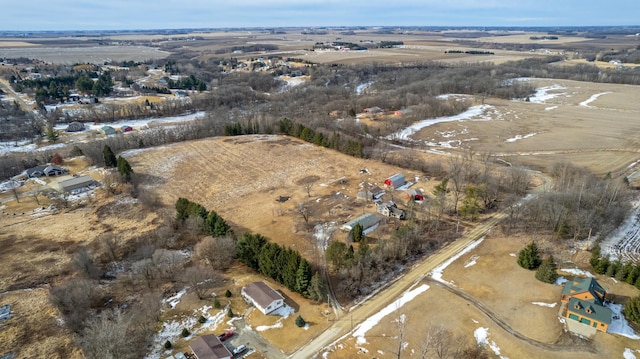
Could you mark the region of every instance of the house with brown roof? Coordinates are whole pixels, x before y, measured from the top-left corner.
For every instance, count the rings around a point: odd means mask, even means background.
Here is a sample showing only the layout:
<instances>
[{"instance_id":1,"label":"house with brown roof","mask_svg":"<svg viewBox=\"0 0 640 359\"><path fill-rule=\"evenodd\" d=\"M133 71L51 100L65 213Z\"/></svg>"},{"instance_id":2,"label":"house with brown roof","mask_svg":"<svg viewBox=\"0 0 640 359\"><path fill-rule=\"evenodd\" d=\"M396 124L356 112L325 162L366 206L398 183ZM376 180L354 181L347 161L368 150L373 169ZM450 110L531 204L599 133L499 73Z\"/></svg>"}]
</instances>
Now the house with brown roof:
<instances>
[{"instance_id":1,"label":"house with brown roof","mask_svg":"<svg viewBox=\"0 0 640 359\"><path fill-rule=\"evenodd\" d=\"M232 355L230 351L224 346L217 336L212 334L207 334L209 335L204 335L198 338L193 342L189 346L197 359L231 359Z\"/></svg>"},{"instance_id":2,"label":"house with brown roof","mask_svg":"<svg viewBox=\"0 0 640 359\"><path fill-rule=\"evenodd\" d=\"M255 282L249 284L242 288L241 294L246 300L257 308L264 314L266 315L284 306L284 297L276 291L263 282Z\"/></svg>"}]
</instances>

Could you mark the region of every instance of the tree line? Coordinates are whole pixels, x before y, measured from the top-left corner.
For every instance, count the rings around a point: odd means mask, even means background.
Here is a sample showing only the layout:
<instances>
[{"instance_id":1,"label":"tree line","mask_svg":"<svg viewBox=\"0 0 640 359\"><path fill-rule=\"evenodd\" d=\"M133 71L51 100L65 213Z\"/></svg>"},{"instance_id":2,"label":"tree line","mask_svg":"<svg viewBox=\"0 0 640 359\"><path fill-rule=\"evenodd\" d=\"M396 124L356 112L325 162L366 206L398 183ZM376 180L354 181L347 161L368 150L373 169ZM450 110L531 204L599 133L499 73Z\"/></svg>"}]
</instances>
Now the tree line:
<instances>
[{"instance_id":1,"label":"tree line","mask_svg":"<svg viewBox=\"0 0 640 359\"><path fill-rule=\"evenodd\" d=\"M283 285L293 291L315 300L322 300L324 291L321 279L317 273L313 276L311 264L295 250L270 242L260 234L245 233L238 238L234 239L236 251L235 255L240 262ZM214 211L209 211L202 205L184 198L179 198L175 203L177 221L184 221L191 217L199 218L203 233L216 237L221 237L229 234L233 236L232 230L223 218ZM211 253L211 258L216 254Z\"/></svg>"}]
</instances>

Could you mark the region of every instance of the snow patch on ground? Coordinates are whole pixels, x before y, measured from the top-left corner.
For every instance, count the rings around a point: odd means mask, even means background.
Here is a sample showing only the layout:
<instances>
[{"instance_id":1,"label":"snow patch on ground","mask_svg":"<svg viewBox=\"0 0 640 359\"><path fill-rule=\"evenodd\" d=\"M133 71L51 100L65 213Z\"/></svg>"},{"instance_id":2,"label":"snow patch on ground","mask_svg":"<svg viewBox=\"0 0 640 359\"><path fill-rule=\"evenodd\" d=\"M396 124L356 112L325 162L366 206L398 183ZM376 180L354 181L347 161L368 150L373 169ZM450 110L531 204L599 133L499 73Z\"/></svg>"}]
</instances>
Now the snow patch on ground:
<instances>
[{"instance_id":1,"label":"snow patch on ground","mask_svg":"<svg viewBox=\"0 0 640 359\"><path fill-rule=\"evenodd\" d=\"M505 140L505 142L515 142L519 140L526 139L534 136L538 133L533 132L535 133L531 133L524 135L516 135L515 137L511 138Z\"/></svg>"},{"instance_id":2,"label":"snow patch on ground","mask_svg":"<svg viewBox=\"0 0 640 359\"><path fill-rule=\"evenodd\" d=\"M185 288L181 290L173 296L170 297L164 300L170 308L174 308L179 304L180 300L181 297L186 294L187 290L190 287L185 287Z\"/></svg>"},{"instance_id":3,"label":"snow patch on ground","mask_svg":"<svg viewBox=\"0 0 640 359\"><path fill-rule=\"evenodd\" d=\"M415 123L408 127L388 136L387 139L392 140L409 140L411 135L426 127L439 123L476 119L482 119L486 120L487 118L482 117L488 110L493 108L493 106L487 105L479 105L471 107L466 111L457 115L445 117L426 119Z\"/></svg>"},{"instance_id":4,"label":"snow patch on ground","mask_svg":"<svg viewBox=\"0 0 640 359\"><path fill-rule=\"evenodd\" d=\"M265 331L271 329L282 328L283 326L281 319L279 319L276 323L270 326L266 326L266 325L256 327L256 330L260 332L261 331Z\"/></svg>"},{"instance_id":5,"label":"snow patch on ground","mask_svg":"<svg viewBox=\"0 0 640 359\"><path fill-rule=\"evenodd\" d=\"M317 246L326 251L328 247L328 240L330 239L331 235L336 229L336 222L329 222L317 224L314 228L314 235L313 235L316 240Z\"/></svg>"},{"instance_id":6,"label":"snow patch on ground","mask_svg":"<svg viewBox=\"0 0 640 359\"><path fill-rule=\"evenodd\" d=\"M580 103L579 106L584 107L590 108L594 108L594 106L592 106L588 105L592 102L593 102L599 98L600 96L612 93L613 92L608 91L606 92L604 92L592 95L590 98Z\"/></svg>"},{"instance_id":7,"label":"snow patch on ground","mask_svg":"<svg viewBox=\"0 0 640 359\"><path fill-rule=\"evenodd\" d=\"M431 277L436 280L444 283L453 284L443 280L442 275L443 271L452 263L463 255L469 252L480 244L485 238L484 236L479 239L471 243L464 248L453 256L430 272Z\"/></svg>"},{"instance_id":8,"label":"snow patch on ground","mask_svg":"<svg viewBox=\"0 0 640 359\"><path fill-rule=\"evenodd\" d=\"M582 270L577 268L563 268L559 270L562 272L573 274L578 276L593 277L594 277L594 275L587 271Z\"/></svg>"},{"instance_id":9,"label":"snow patch on ground","mask_svg":"<svg viewBox=\"0 0 640 359\"><path fill-rule=\"evenodd\" d=\"M399 298L376 314L366 319L365 321L358 325L352 335L356 340L357 344L367 344L365 336L369 330L379 323L380 320L390 314L402 307L402 306L430 288L428 285L423 284L417 288L407 291Z\"/></svg>"},{"instance_id":10,"label":"snow patch on ground","mask_svg":"<svg viewBox=\"0 0 640 359\"><path fill-rule=\"evenodd\" d=\"M366 82L368 83L363 83L357 86L356 85L355 91L356 95L362 95L364 91L374 83L375 82Z\"/></svg>"},{"instance_id":11,"label":"snow patch on ground","mask_svg":"<svg viewBox=\"0 0 640 359\"><path fill-rule=\"evenodd\" d=\"M559 276L554 283L556 285L564 285L569 280L562 276Z\"/></svg>"},{"instance_id":12,"label":"snow patch on ground","mask_svg":"<svg viewBox=\"0 0 640 359\"><path fill-rule=\"evenodd\" d=\"M536 89L536 93L532 96L529 97L529 102L543 104L547 101L560 96L566 95L566 93L548 93L551 91L563 90L567 88L557 84L554 85L543 87Z\"/></svg>"},{"instance_id":13,"label":"snow patch on ground","mask_svg":"<svg viewBox=\"0 0 640 359\"><path fill-rule=\"evenodd\" d=\"M556 302L552 303L538 302L532 302L532 304L545 307L554 308L557 304Z\"/></svg>"},{"instance_id":14,"label":"snow patch on ground","mask_svg":"<svg viewBox=\"0 0 640 359\"><path fill-rule=\"evenodd\" d=\"M514 257L518 256L515 254L517 253L509 253L509 256Z\"/></svg>"},{"instance_id":15,"label":"snow patch on ground","mask_svg":"<svg viewBox=\"0 0 640 359\"><path fill-rule=\"evenodd\" d=\"M475 255L474 255L464 264L464 268L467 268L472 266L476 264L477 263L477 259L479 259L479 256Z\"/></svg>"},{"instance_id":16,"label":"snow patch on ground","mask_svg":"<svg viewBox=\"0 0 640 359\"><path fill-rule=\"evenodd\" d=\"M170 355L171 351L164 351L164 343L168 340L173 343L182 338L182 331L184 327L192 333L186 339L191 338L199 333L214 327L221 323L226 313L226 309L220 311L213 316L210 316L209 312L213 307L206 305L193 311L193 314L187 317L178 318L178 316L173 316L176 319L164 321L160 330L155 336L153 346L154 350L145 357L145 359L159 359ZM198 319L201 315L209 319L204 323L198 323Z\"/></svg>"},{"instance_id":17,"label":"snow patch on ground","mask_svg":"<svg viewBox=\"0 0 640 359\"><path fill-rule=\"evenodd\" d=\"M608 328L607 333L613 333L618 334L634 340L640 340L640 336L637 335L631 327L628 322L622 314L623 306L620 304L607 303L605 306L610 309L611 309L613 316L611 323Z\"/></svg>"},{"instance_id":18,"label":"snow patch on ground","mask_svg":"<svg viewBox=\"0 0 640 359\"><path fill-rule=\"evenodd\" d=\"M474 336L478 344L484 346L488 345L493 352L502 359L507 359L509 358L501 355L500 349L494 341L490 341L488 337L489 337L489 332L488 328L480 327L474 331Z\"/></svg>"},{"instance_id":19,"label":"snow patch on ground","mask_svg":"<svg viewBox=\"0 0 640 359\"><path fill-rule=\"evenodd\" d=\"M633 354L634 350L629 348L625 348L625 350L623 354L623 358L626 359L637 359L637 357ZM640 350L636 350L637 353L640 353Z\"/></svg>"},{"instance_id":20,"label":"snow patch on ground","mask_svg":"<svg viewBox=\"0 0 640 359\"><path fill-rule=\"evenodd\" d=\"M546 106L545 111L551 111L558 108L560 106L549 106L551 107L547 107Z\"/></svg>"}]
</instances>

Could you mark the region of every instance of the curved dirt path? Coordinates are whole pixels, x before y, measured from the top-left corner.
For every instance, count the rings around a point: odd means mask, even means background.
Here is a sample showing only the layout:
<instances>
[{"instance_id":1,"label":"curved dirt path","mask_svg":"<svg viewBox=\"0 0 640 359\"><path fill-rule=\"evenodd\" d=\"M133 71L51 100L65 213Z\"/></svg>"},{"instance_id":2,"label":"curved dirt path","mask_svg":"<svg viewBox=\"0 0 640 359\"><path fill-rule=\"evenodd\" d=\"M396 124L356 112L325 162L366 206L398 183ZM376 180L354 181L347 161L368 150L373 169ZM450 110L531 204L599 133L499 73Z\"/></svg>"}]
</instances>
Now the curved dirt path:
<instances>
[{"instance_id":1,"label":"curved dirt path","mask_svg":"<svg viewBox=\"0 0 640 359\"><path fill-rule=\"evenodd\" d=\"M453 294L458 296L472 304L488 317L501 328L516 338L529 344L535 347L549 351L557 351L588 352L595 354L596 350L591 342L577 337L573 338L574 342L568 343L546 343L528 337L514 329L491 310L483 304L464 292L457 288L429 277L424 278L426 282L444 289ZM577 346L575 342L579 342Z\"/></svg>"}]
</instances>

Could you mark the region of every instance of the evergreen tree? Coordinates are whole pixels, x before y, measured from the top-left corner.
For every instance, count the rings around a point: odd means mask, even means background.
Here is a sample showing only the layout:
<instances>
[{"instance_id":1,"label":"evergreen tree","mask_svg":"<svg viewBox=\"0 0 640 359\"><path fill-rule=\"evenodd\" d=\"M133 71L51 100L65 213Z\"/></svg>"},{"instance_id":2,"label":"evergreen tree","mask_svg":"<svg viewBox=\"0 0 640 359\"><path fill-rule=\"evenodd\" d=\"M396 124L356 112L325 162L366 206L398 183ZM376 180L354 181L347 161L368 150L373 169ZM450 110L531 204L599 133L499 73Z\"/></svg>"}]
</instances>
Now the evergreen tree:
<instances>
[{"instance_id":1,"label":"evergreen tree","mask_svg":"<svg viewBox=\"0 0 640 359\"><path fill-rule=\"evenodd\" d=\"M237 246L237 256L240 261L251 268L255 270L259 269L258 261L260 253L267 242L266 238L258 234L253 235L249 233L245 233L238 239Z\"/></svg>"},{"instance_id":2,"label":"evergreen tree","mask_svg":"<svg viewBox=\"0 0 640 359\"><path fill-rule=\"evenodd\" d=\"M544 260L541 264L537 270L535 275L536 279L546 283L555 283L558 277L557 271L557 267L553 256L550 256Z\"/></svg>"},{"instance_id":3,"label":"evergreen tree","mask_svg":"<svg viewBox=\"0 0 640 359\"><path fill-rule=\"evenodd\" d=\"M640 324L640 295L629 300L624 306L623 313L627 320L631 321L637 324Z\"/></svg>"},{"instance_id":4,"label":"evergreen tree","mask_svg":"<svg viewBox=\"0 0 640 359\"><path fill-rule=\"evenodd\" d=\"M106 168L107 167L116 167L117 165L117 160L112 150L108 145L104 145L103 151L103 155Z\"/></svg>"},{"instance_id":5,"label":"evergreen tree","mask_svg":"<svg viewBox=\"0 0 640 359\"><path fill-rule=\"evenodd\" d=\"M591 250L592 254L590 259L590 263L594 270L599 261L601 252L600 246L596 246Z\"/></svg>"},{"instance_id":6,"label":"evergreen tree","mask_svg":"<svg viewBox=\"0 0 640 359\"><path fill-rule=\"evenodd\" d=\"M633 285L634 285L635 281L640 277L640 263L637 263L632 269L628 275L626 281L628 284Z\"/></svg>"},{"instance_id":7,"label":"evergreen tree","mask_svg":"<svg viewBox=\"0 0 640 359\"><path fill-rule=\"evenodd\" d=\"M535 242L532 242L529 244L519 252L518 257L517 264L526 269L532 270L538 268L541 263L539 251L537 246Z\"/></svg>"},{"instance_id":8,"label":"evergreen tree","mask_svg":"<svg viewBox=\"0 0 640 359\"><path fill-rule=\"evenodd\" d=\"M617 272L615 276L615 279L619 281L626 281L626 280L632 271L634 267L632 263L630 262L626 262L628 263L623 264L619 270Z\"/></svg>"},{"instance_id":9,"label":"evergreen tree","mask_svg":"<svg viewBox=\"0 0 640 359\"><path fill-rule=\"evenodd\" d=\"M131 175L133 172L131 167L127 160L121 156L118 156L117 163L117 168L124 181L127 183L131 181Z\"/></svg>"},{"instance_id":10,"label":"evergreen tree","mask_svg":"<svg viewBox=\"0 0 640 359\"><path fill-rule=\"evenodd\" d=\"M300 327L304 327L306 324L306 322L300 315L296 318L295 322L296 326Z\"/></svg>"},{"instance_id":11,"label":"evergreen tree","mask_svg":"<svg viewBox=\"0 0 640 359\"><path fill-rule=\"evenodd\" d=\"M309 296L308 289L312 275L311 274L311 267L309 263L306 259L301 259L296 275L295 291L306 296Z\"/></svg>"},{"instance_id":12,"label":"evergreen tree","mask_svg":"<svg viewBox=\"0 0 640 359\"><path fill-rule=\"evenodd\" d=\"M363 226L359 223L356 223L352 229L351 232L351 236L354 242L358 243L359 242L363 239L364 234L364 230Z\"/></svg>"},{"instance_id":13,"label":"evergreen tree","mask_svg":"<svg viewBox=\"0 0 640 359\"><path fill-rule=\"evenodd\" d=\"M603 274L607 273L609 265L610 265L610 261L608 257L606 257L599 259L599 260L594 268L594 271L598 274Z\"/></svg>"},{"instance_id":14,"label":"evergreen tree","mask_svg":"<svg viewBox=\"0 0 640 359\"><path fill-rule=\"evenodd\" d=\"M57 142L59 138L59 132L52 127L54 126L48 125L45 132L45 135L48 141L53 143Z\"/></svg>"},{"instance_id":15,"label":"evergreen tree","mask_svg":"<svg viewBox=\"0 0 640 359\"><path fill-rule=\"evenodd\" d=\"M345 263L345 259L347 248L346 244L342 242L338 241L333 241L328 247L326 251L326 257L335 268L339 269L343 267Z\"/></svg>"},{"instance_id":16,"label":"evergreen tree","mask_svg":"<svg viewBox=\"0 0 640 359\"><path fill-rule=\"evenodd\" d=\"M266 243L262 248L258 256L258 271L264 275L268 277L273 278L277 280L279 274L282 268L277 266L275 260L280 256L281 248L277 244L271 243Z\"/></svg>"},{"instance_id":17,"label":"evergreen tree","mask_svg":"<svg viewBox=\"0 0 640 359\"><path fill-rule=\"evenodd\" d=\"M188 200L184 198L179 198L176 203L175 208L176 206L176 219L179 220L184 220L189 217L188 208L189 204L189 200Z\"/></svg>"},{"instance_id":18,"label":"evergreen tree","mask_svg":"<svg viewBox=\"0 0 640 359\"><path fill-rule=\"evenodd\" d=\"M234 317L234 313L233 313L231 308L230 307L227 311L227 315L229 318L233 318Z\"/></svg>"},{"instance_id":19,"label":"evergreen tree","mask_svg":"<svg viewBox=\"0 0 640 359\"><path fill-rule=\"evenodd\" d=\"M606 271L606 275L610 277L615 277L620 270L622 266L621 260L617 259L615 261L611 262Z\"/></svg>"},{"instance_id":20,"label":"evergreen tree","mask_svg":"<svg viewBox=\"0 0 640 359\"><path fill-rule=\"evenodd\" d=\"M308 295L310 299L314 300L319 302L324 300L326 295L326 289L324 285L324 281L323 281L318 272L316 272L311 278L307 291L308 291Z\"/></svg>"}]
</instances>

